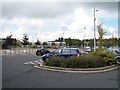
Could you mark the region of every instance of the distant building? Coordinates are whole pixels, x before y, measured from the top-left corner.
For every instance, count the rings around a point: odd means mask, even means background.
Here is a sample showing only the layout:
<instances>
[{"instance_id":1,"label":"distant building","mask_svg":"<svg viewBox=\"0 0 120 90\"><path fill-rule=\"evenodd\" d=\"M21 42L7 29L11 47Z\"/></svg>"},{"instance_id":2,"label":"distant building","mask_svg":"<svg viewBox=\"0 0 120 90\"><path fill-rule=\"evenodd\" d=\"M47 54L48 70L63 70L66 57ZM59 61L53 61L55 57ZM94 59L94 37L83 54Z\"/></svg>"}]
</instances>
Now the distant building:
<instances>
[{"instance_id":1,"label":"distant building","mask_svg":"<svg viewBox=\"0 0 120 90\"><path fill-rule=\"evenodd\" d=\"M48 45L52 46L53 43L58 46L66 45L66 43L64 42L60 42L52 41L48 41Z\"/></svg>"}]
</instances>

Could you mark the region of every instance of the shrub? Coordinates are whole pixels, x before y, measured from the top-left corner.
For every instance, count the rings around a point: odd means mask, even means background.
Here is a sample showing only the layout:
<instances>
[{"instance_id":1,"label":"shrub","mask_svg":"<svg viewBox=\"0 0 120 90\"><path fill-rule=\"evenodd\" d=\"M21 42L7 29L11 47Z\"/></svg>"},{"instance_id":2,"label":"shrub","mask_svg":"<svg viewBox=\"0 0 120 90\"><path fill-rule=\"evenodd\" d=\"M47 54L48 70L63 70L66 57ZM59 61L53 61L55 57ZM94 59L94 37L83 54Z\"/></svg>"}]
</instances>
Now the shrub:
<instances>
[{"instance_id":1,"label":"shrub","mask_svg":"<svg viewBox=\"0 0 120 90\"><path fill-rule=\"evenodd\" d=\"M81 58L77 58L71 57L73 58L67 58L66 64L65 62L64 65L66 65L67 68L79 68L81 66L82 62Z\"/></svg>"},{"instance_id":2,"label":"shrub","mask_svg":"<svg viewBox=\"0 0 120 90\"><path fill-rule=\"evenodd\" d=\"M105 63L106 61L106 65L111 65L116 62L115 55L113 53L109 52L105 52L102 50L98 50L95 52L91 54L93 54L97 56L100 56L101 57L101 61L102 59Z\"/></svg>"},{"instance_id":3,"label":"shrub","mask_svg":"<svg viewBox=\"0 0 120 90\"><path fill-rule=\"evenodd\" d=\"M46 63L46 65L51 66L53 66L60 67L64 59L65 58L60 57L62 58L56 57L53 57L49 58L49 59Z\"/></svg>"}]
</instances>

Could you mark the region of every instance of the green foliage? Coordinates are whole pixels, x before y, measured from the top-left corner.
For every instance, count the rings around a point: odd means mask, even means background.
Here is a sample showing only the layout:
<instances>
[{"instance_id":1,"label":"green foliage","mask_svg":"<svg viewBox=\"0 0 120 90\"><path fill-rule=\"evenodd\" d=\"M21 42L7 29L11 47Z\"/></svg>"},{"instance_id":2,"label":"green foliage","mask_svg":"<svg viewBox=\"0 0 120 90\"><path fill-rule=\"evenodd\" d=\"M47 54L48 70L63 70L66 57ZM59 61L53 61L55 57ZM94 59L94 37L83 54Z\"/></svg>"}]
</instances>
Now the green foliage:
<instances>
[{"instance_id":1,"label":"green foliage","mask_svg":"<svg viewBox=\"0 0 120 90\"><path fill-rule=\"evenodd\" d=\"M42 45L48 45L48 43L47 42L43 42Z\"/></svg>"},{"instance_id":2,"label":"green foliage","mask_svg":"<svg viewBox=\"0 0 120 90\"><path fill-rule=\"evenodd\" d=\"M54 66L59 67L62 65L64 58L60 57L62 58L56 57L53 57L49 58L49 59L46 63L46 65L50 66Z\"/></svg>"},{"instance_id":3,"label":"green foliage","mask_svg":"<svg viewBox=\"0 0 120 90\"><path fill-rule=\"evenodd\" d=\"M12 35L10 35L3 39L4 41L2 45L2 48L5 49L15 47L17 46L17 42L16 38L12 38Z\"/></svg>"},{"instance_id":4,"label":"green foliage","mask_svg":"<svg viewBox=\"0 0 120 90\"><path fill-rule=\"evenodd\" d=\"M100 36L97 40L96 38L96 41L101 43L98 43L98 45L101 49L102 46L108 47L108 48L112 46L116 46L116 45L120 46L120 44L119 45L118 40L120 42L120 39L114 38L116 37L108 39L104 39L104 37L105 33L106 33L102 27L103 26L98 26L100 30L99 31ZM84 44L84 40L75 39L68 38L64 38L65 40L66 45L73 46L73 45L79 47L83 45ZM95 46L93 44L94 40L92 39L85 39L85 41L88 43L86 44L92 48ZM62 36L61 39L60 37L54 41L62 42L63 40Z\"/></svg>"},{"instance_id":5,"label":"green foliage","mask_svg":"<svg viewBox=\"0 0 120 90\"><path fill-rule=\"evenodd\" d=\"M37 38L37 42L35 42L35 45L41 45L41 43Z\"/></svg>"},{"instance_id":6,"label":"green foliage","mask_svg":"<svg viewBox=\"0 0 120 90\"><path fill-rule=\"evenodd\" d=\"M102 26L102 24L100 24L96 27L98 27L99 39L98 37L99 44L98 42L99 48L102 48L103 44L103 36L104 36L106 32L104 30Z\"/></svg>"},{"instance_id":7,"label":"green foliage","mask_svg":"<svg viewBox=\"0 0 120 90\"><path fill-rule=\"evenodd\" d=\"M29 45L28 48L37 48L37 46L35 45Z\"/></svg>"},{"instance_id":8,"label":"green foliage","mask_svg":"<svg viewBox=\"0 0 120 90\"><path fill-rule=\"evenodd\" d=\"M86 54L85 59L84 57L86 67L91 67L92 68L105 66L106 64L106 62L102 60L103 59L99 56L91 54L87 55Z\"/></svg>"},{"instance_id":9,"label":"green foliage","mask_svg":"<svg viewBox=\"0 0 120 90\"><path fill-rule=\"evenodd\" d=\"M106 63L106 65L111 65L116 62L115 55L113 53L109 52L105 52L104 49L101 49L97 50L95 53L94 51L94 55L102 57L101 58L101 60L105 61Z\"/></svg>"},{"instance_id":10,"label":"green foliage","mask_svg":"<svg viewBox=\"0 0 120 90\"><path fill-rule=\"evenodd\" d=\"M24 45L28 45L29 43L28 39L29 41L29 38L27 34L23 34L23 40L22 44Z\"/></svg>"}]
</instances>

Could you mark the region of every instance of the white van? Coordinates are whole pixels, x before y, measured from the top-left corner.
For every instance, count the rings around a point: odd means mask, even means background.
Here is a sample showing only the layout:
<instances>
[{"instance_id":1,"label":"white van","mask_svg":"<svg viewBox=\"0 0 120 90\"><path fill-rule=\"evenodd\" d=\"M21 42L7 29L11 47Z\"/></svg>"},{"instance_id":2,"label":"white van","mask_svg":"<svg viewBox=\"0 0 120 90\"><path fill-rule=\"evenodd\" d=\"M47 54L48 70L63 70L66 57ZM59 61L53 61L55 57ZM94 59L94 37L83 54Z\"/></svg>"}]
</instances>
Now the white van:
<instances>
[{"instance_id":1,"label":"white van","mask_svg":"<svg viewBox=\"0 0 120 90\"><path fill-rule=\"evenodd\" d=\"M91 52L91 48L88 46L86 46L85 51L90 52Z\"/></svg>"}]
</instances>

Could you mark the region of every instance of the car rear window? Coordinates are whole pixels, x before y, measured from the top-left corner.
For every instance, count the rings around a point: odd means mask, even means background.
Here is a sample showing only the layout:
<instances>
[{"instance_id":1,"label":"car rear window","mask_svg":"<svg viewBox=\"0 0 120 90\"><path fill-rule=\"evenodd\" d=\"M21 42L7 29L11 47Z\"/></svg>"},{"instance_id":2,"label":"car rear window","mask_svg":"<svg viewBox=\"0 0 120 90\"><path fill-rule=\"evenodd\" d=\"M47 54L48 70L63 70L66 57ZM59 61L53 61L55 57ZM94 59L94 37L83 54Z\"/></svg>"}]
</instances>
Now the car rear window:
<instances>
[{"instance_id":1,"label":"car rear window","mask_svg":"<svg viewBox=\"0 0 120 90\"><path fill-rule=\"evenodd\" d=\"M71 53L74 54L78 53L77 50L73 49L71 49Z\"/></svg>"},{"instance_id":2,"label":"car rear window","mask_svg":"<svg viewBox=\"0 0 120 90\"><path fill-rule=\"evenodd\" d=\"M63 48L62 53L66 54L70 54L70 49L64 49Z\"/></svg>"}]
</instances>

